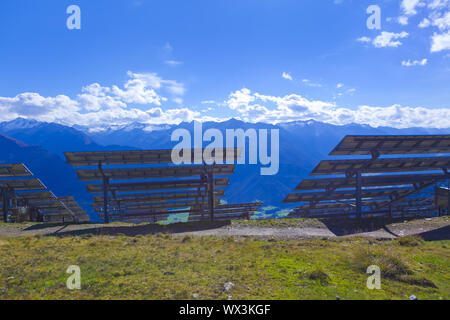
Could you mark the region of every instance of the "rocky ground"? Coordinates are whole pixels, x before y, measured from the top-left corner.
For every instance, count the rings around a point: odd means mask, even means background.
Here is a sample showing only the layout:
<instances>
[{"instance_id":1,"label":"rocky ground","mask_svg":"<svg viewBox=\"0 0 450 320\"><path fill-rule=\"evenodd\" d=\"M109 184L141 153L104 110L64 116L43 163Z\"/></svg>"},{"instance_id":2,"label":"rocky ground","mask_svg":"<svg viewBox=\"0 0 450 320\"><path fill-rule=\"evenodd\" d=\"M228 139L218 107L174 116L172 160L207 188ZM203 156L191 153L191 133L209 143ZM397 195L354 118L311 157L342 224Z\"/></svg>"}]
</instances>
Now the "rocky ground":
<instances>
[{"instance_id":1,"label":"rocky ground","mask_svg":"<svg viewBox=\"0 0 450 320\"><path fill-rule=\"evenodd\" d=\"M20 224L0 224L0 237L14 237L40 235L49 236L68 236L88 234L97 235L109 235L122 234L130 236L163 233L171 233L176 236L184 236L188 235L225 237L229 236L244 237L250 236L254 237L284 239L333 238L340 237L361 236L380 239L392 239L412 235L420 235L426 240L445 240L450 238L450 216L404 221L387 221L367 222L363 225L355 223L330 221L322 221L306 219L286 219L282 221L273 220L265 221L242 221L230 223L217 222L213 223L206 222L202 223L180 224L169 226L141 225L135 225L116 223L107 226L99 224L65 225L35 224L30 223Z\"/></svg>"}]
</instances>

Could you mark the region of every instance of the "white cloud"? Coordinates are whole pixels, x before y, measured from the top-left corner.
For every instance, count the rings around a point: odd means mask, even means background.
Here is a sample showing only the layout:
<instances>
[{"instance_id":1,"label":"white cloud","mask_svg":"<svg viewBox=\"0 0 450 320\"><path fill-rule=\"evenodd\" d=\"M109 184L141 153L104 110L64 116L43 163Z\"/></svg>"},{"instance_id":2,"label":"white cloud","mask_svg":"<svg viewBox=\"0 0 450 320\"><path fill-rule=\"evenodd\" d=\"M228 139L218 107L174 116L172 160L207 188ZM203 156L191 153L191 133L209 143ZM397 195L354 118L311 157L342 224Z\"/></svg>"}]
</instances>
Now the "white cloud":
<instances>
[{"instance_id":1,"label":"white cloud","mask_svg":"<svg viewBox=\"0 0 450 320\"><path fill-rule=\"evenodd\" d=\"M450 30L445 33L441 34L434 33L431 40L432 40L431 52L439 52L445 50L450 50Z\"/></svg>"},{"instance_id":2,"label":"white cloud","mask_svg":"<svg viewBox=\"0 0 450 320\"><path fill-rule=\"evenodd\" d=\"M429 27L431 23L429 19L425 18L419 23L418 27L419 26L421 28L425 28Z\"/></svg>"},{"instance_id":3,"label":"white cloud","mask_svg":"<svg viewBox=\"0 0 450 320\"><path fill-rule=\"evenodd\" d=\"M183 62L182 61L172 60L166 60L164 63L170 66L174 66L173 67L183 64Z\"/></svg>"},{"instance_id":4,"label":"white cloud","mask_svg":"<svg viewBox=\"0 0 450 320\"><path fill-rule=\"evenodd\" d=\"M408 59L407 61L402 61L401 65L406 67L417 66L425 66L427 64L428 60L428 59L425 58L421 60L414 60L412 61Z\"/></svg>"},{"instance_id":5,"label":"white cloud","mask_svg":"<svg viewBox=\"0 0 450 320\"><path fill-rule=\"evenodd\" d=\"M292 81L293 80L292 76L288 73L284 72L282 74L282 78L284 78L284 79Z\"/></svg>"},{"instance_id":6,"label":"white cloud","mask_svg":"<svg viewBox=\"0 0 450 320\"><path fill-rule=\"evenodd\" d=\"M400 33L396 33L383 31L383 32L373 40L373 45L378 48L387 47L397 47L403 44L402 43L396 39L400 39L408 37L408 33L404 31ZM393 41L396 40L398 41Z\"/></svg>"},{"instance_id":7,"label":"white cloud","mask_svg":"<svg viewBox=\"0 0 450 320\"><path fill-rule=\"evenodd\" d=\"M302 79L302 83L307 86L312 87L322 87L322 84L318 83L311 82L309 79Z\"/></svg>"},{"instance_id":8,"label":"white cloud","mask_svg":"<svg viewBox=\"0 0 450 320\"><path fill-rule=\"evenodd\" d=\"M200 102L202 103L200 104L217 104L217 102L213 100L205 100Z\"/></svg>"},{"instance_id":9,"label":"white cloud","mask_svg":"<svg viewBox=\"0 0 450 320\"><path fill-rule=\"evenodd\" d=\"M449 11L444 14L440 15L432 15L432 25L439 28L440 31L446 30L450 28L450 11Z\"/></svg>"},{"instance_id":10,"label":"white cloud","mask_svg":"<svg viewBox=\"0 0 450 320\"><path fill-rule=\"evenodd\" d=\"M344 86L344 84L340 83L338 83L336 87L339 88L345 87Z\"/></svg>"},{"instance_id":11,"label":"white cloud","mask_svg":"<svg viewBox=\"0 0 450 320\"><path fill-rule=\"evenodd\" d=\"M402 11L403 9L404 14L409 15L413 15L417 14L416 7L425 5L423 4L425 3L421 3L420 0L402 0L401 5Z\"/></svg>"},{"instance_id":12,"label":"white cloud","mask_svg":"<svg viewBox=\"0 0 450 320\"><path fill-rule=\"evenodd\" d=\"M430 109L419 107L415 108L395 105L389 107L361 106L354 109L338 107L335 103L317 100L311 100L297 94L291 94L283 96L273 96L260 94L244 88L230 94L228 100L219 104L236 112L242 120L253 122L262 122L275 123L299 120L313 120L340 125L352 123L368 124L374 126L388 126L400 128L418 126L425 127L450 128L450 108ZM0 121L6 121L21 117L70 125L76 124L90 127L93 131L105 126L119 126L135 122L145 123L149 125L160 124L175 124L185 121L197 120L202 121L218 121L223 119L206 116L199 112L186 108L164 108L155 104L146 104L147 108L138 108L130 106L114 94L114 89L97 84L93 84L83 88L83 94L100 99L99 105L88 109L81 98L73 99L64 95L60 95L53 97L44 97L37 93L23 93L13 97L0 97ZM123 105L110 107L105 101L109 98L116 103L120 101ZM350 88L343 94L352 94L356 89ZM152 84L160 83L162 89L164 81L157 81ZM206 105L215 101L204 101ZM212 110L208 107L204 112Z\"/></svg>"},{"instance_id":13,"label":"white cloud","mask_svg":"<svg viewBox=\"0 0 450 320\"><path fill-rule=\"evenodd\" d=\"M400 16L399 18L398 16L397 22L402 25L407 25L408 23L408 17L406 16Z\"/></svg>"},{"instance_id":14,"label":"white cloud","mask_svg":"<svg viewBox=\"0 0 450 320\"><path fill-rule=\"evenodd\" d=\"M169 99L158 93L162 91L168 93L176 104L182 104L185 91L183 84L173 80L166 80L153 73L136 73L128 72L128 79L122 87L116 85L105 87L95 83L83 87L80 94L74 99L64 95L59 95L55 97L44 97L37 93L22 93L14 97L0 97L0 121L10 120L18 117L31 118L39 121L54 122L70 125L76 124L94 126L98 126L103 124L110 125L125 123L136 121L152 123L176 123L189 120L201 115L197 112L191 111L185 108L163 110L160 106ZM157 106L146 111L142 110L142 106ZM140 109L133 107L129 104L141 105Z\"/></svg>"},{"instance_id":15,"label":"white cloud","mask_svg":"<svg viewBox=\"0 0 450 320\"><path fill-rule=\"evenodd\" d=\"M446 7L448 7L450 5L450 1L448 0L431 0L429 4L428 3L428 8L433 9L440 9Z\"/></svg>"},{"instance_id":16,"label":"white cloud","mask_svg":"<svg viewBox=\"0 0 450 320\"><path fill-rule=\"evenodd\" d=\"M450 108L430 109L419 107L415 108L396 105L388 107L358 106L355 110L337 107L335 103L320 101L312 101L296 94L287 95L282 97L274 96L269 96L251 92L249 89L244 88L230 94L229 98L225 103L231 109L237 111L241 119L250 122L262 122L277 123L289 121L306 120L314 120L334 124L341 125L353 123L368 124L376 127L381 126L388 126L400 128L413 127L450 128Z\"/></svg>"},{"instance_id":17,"label":"white cloud","mask_svg":"<svg viewBox=\"0 0 450 320\"><path fill-rule=\"evenodd\" d=\"M358 37L357 41L367 43L371 42L371 38L364 36L359 38Z\"/></svg>"},{"instance_id":18,"label":"white cloud","mask_svg":"<svg viewBox=\"0 0 450 320\"><path fill-rule=\"evenodd\" d=\"M22 116L37 119L42 119L43 122L49 120L51 121L65 118L71 114L78 112L81 109L78 102L73 100L67 96L63 95L59 95L55 97L43 97L36 93L23 93L13 97L0 97L0 107L3 111L0 117L4 117L8 119Z\"/></svg>"}]
</instances>

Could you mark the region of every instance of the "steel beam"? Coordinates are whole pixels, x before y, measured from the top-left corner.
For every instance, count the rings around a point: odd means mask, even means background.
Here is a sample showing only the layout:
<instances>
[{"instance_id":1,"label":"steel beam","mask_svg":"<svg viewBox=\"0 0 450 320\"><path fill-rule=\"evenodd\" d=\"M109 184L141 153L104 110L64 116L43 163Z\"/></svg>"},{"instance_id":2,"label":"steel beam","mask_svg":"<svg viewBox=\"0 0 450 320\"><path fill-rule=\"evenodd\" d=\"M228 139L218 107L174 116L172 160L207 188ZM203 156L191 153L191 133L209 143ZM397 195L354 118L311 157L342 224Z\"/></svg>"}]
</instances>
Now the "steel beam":
<instances>
[{"instance_id":1,"label":"steel beam","mask_svg":"<svg viewBox=\"0 0 450 320\"><path fill-rule=\"evenodd\" d=\"M361 172L357 170L355 180L356 178L356 213L358 218L361 218L362 212L362 195L361 197L362 189L362 183Z\"/></svg>"},{"instance_id":2,"label":"steel beam","mask_svg":"<svg viewBox=\"0 0 450 320\"><path fill-rule=\"evenodd\" d=\"M1 190L3 206L3 219L5 223L8 222L9 199L8 194L8 189L6 188L2 188Z\"/></svg>"}]
</instances>

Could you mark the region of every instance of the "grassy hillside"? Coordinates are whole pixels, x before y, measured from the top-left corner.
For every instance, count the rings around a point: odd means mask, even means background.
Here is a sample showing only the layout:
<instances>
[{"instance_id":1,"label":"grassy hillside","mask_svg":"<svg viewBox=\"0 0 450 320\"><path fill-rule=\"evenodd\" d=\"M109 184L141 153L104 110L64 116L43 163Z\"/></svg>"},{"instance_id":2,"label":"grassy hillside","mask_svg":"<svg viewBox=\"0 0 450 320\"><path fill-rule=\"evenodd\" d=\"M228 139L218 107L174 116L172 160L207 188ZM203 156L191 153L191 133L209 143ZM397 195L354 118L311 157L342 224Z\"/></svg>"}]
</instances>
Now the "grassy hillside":
<instances>
[{"instance_id":1,"label":"grassy hillside","mask_svg":"<svg viewBox=\"0 0 450 320\"><path fill-rule=\"evenodd\" d=\"M411 295L415 295L420 299L450 299L450 241L425 242L417 238L402 238L398 240L380 241L362 238L327 240L283 241L265 241L248 238L243 239L206 237L175 237L160 234L134 237L117 236L43 237L1 238L0 243L0 299L220 299L284 299L336 299L336 295L343 299L407 299ZM82 290L71 291L66 288L66 270L71 264L80 266L82 274ZM372 264L380 265L382 272L382 290L368 290L366 268ZM223 288L228 281L235 285L229 292Z\"/></svg>"}]
</instances>

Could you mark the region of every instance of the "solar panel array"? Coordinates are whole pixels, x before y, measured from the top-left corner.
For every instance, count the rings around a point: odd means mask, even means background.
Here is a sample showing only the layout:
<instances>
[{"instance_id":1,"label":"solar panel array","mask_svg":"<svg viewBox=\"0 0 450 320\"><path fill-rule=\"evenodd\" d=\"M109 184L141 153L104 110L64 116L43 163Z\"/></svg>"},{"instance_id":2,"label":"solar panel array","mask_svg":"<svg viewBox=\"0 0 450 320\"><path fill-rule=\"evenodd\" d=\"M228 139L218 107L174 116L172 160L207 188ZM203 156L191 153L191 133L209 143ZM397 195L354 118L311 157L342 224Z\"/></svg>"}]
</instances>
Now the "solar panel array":
<instances>
[{"instance_id":1,"label":"solar panel array","mask_svg":"<svg viewBox=\"0 0 450 320\"><path fill-rule=\"evenodd\" d=\"M309 175L321 177L302 180L295 189L295 193L288 194L283 203L301 203L293 212L292 215L307 217L348 217L399 216L419 215L431 212L436 209L435 203L431 197L425 198L420 196L421 191L437 183L450 178L450 135L424 135L420 136L347 136L331 151L330 156L347 156L345 160L325 160L320 162ZM366 156L367 157L348 160L348 156Z\"/></svg>"},{"instance_id":2,"label":"solar panel array","mask_svg":"<svg viewBox=\"0 0 450 320\"><path fill-rule=\"evenodd\" d=\"M0 164L0 178L23 177L27 177L32 176L32 175L28 168L22 164Z\"/></svg>"},{"instance_id":3,"label":"solar panel array","mask_svg":"<svg viewBox=\"0 0 450 320\"><path fill-rule=\"evenodd\" d=\"M8 222L29 220L33 221L78 222L78 217L82 217L83 221L89 221L89 217L86 214L76 203L72 198L73 203L70 204L74 207L77 206L76 213L58 199L39 179L35 178L29 169L24 164L0 164L0 188L2 197L1 208L3 212L3 221Z\"/></svg>"},{"instance_id":4,"label":"solar panel array","mask_svg":"<svg viewBox=\"0 0 450 320\"><path fill-rule=\"evenodd\" d=\"M106 223L113 221L142 222L157 222L165 220L172 214L189 213L189 220L203 220L208 219L215 220L248 217L262 205L261 203L224 206L219 203L229 183L229 178L234 172L235 166L234 162L241 156L242 149L237 148L225 149L160 150L127 151L75 152L65 153L67 162L77 167L85 167L77 171L78 178L86 183L87 191L94 195L93 208ZM182 157L189 164L176 164L171 160L174 153Z\"/></svg>"},{"instance_id":5,"label":"solar panel array","mask_svg":"<svg viewBox=\"0 0 450 320\"><path fill-rule=\"evenodd\" d=\"M377 153L381 155L418 154L431 154L450 153L450 135L412 135L408 136L400 135L389 135L385 136L346 136L334 149L329 155L372 155Z\"/></svg>"}]
</instances>

